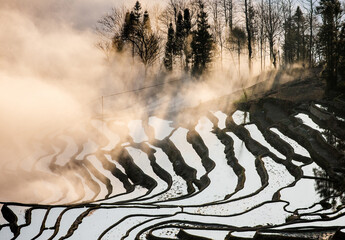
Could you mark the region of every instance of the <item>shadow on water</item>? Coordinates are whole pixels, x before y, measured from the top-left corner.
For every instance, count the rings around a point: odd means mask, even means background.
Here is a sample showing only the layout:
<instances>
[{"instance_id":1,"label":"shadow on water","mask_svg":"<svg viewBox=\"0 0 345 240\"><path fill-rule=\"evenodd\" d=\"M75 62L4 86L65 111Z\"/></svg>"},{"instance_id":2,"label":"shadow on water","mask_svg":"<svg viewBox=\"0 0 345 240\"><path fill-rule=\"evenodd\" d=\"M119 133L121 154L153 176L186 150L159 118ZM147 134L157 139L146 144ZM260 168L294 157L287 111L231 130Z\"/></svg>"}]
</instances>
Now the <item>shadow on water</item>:
<instances>
[{"instance_id":1,"label":"shadow on water","mask_svg":"<svg viewBox=\"0 0 345 240\"><path fill-rule=\"evenodd\" d=\"M345 178L341 181L335 181L331 180L325 171L321 169L313 169L314 174L317 178L315 184L315 189L321 198L322 198L329 201L326 201L331 204L334 209L335 209L339 206L345 204Z\"/></svg>"}]
</instances>

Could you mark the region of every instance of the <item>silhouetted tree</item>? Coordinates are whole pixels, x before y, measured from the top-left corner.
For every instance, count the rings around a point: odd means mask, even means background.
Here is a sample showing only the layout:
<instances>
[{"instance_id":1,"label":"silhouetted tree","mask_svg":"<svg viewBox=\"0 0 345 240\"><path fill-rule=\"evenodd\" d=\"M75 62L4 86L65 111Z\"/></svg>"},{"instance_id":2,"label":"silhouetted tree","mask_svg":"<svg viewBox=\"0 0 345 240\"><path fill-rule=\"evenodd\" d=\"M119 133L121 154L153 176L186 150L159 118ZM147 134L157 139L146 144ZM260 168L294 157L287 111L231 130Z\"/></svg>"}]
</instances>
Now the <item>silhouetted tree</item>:
<instances>
[{"instance_id":1,"label":"silhouetted tree","mask_svg":"<svg viewBox=\"0 0 345 240\"><path fill-rule=\"evenodd\" d=\"M225 21L226 24L229 28L231 32L233 28L233 0L221 0L222 7L223 11L223 14Z\"/></svg>"},{"instance_id":2,"label":"silhouetted tree","mask_svg":"<svg viewBox=\"0 0 345 240\"><path fill-rule=\"evenodd\" d=\"M308 50L309 66L312 66L314 61L313 57L314 53L313 51L314 45L314 41L315 15L315 5L317 0L305 0L308 6L307 9L307 16L309 27L309 36Z\"/></svg>"},{"instance_id":3,"label":"silhouetted tree","mask_svg":"<svg viewBox=\"0 0 345 240\"><path fill-rule=\"evenodd\" d=\"M184 42L185 34L185 30L184 26L183 17L181 12L179 12L177 18L176 26L175 39L175 54L181 57L182 59L182 53Z\"/></svg>"},{"instance_id":4,"label":"silhouetted tree","mask_svg":"<svg viewBox=\"0 0 345 240\"><path fill-rule=\"evenodd\" d=\"M241 57L241 52L245 45L246 41L246 35L245 30L242 29L238 27L235 27L232 31L230 35L229 42L232 47L230 48L237 51L238 61L238 70L240 73Z\"/></svg>"},{"instance_id":5,"label":"silhouetted tree","mask_svg":"<svg viewBox=\"0 0 345 240\"><path fill-rule=\"evenodd\" d=\"M298 6L295 13L293 17L293 20L295 28L295 33L296 53L296 59L298 62L303 61L305 61L306 52L305 35L305 19L301 10L299 6Z\"/></svg>"},{"instance_id":6,"label":"silhouetted tree","mask_svg":"<svg viewBox=\"0 0 345 240\"><path fill-rule=\"evenodd\" d=\"M263 16L266 35L268 42L269 46L271 63L272 63L275 68L277 67L277 53L275 48L276 44L276 40L280 32L281 24L281 14L280 9L281 11L279 4L273 0L268 0L267 4L265 5L264 6L264 14Z\"/></svg>"},{"instance_id":7,"label":"silhouetted tree","mask_svg":"<svg viewBox=\"0 0 345 240\"><path fill-rule=\"evenodd\" d=\"M326 79L327 83L327 90L335 89L337 86L337 78L338 56L337 48L338 44L338 37L340 25L340 17L342 12L340 2L337 0L320 0L320 4L317 8L317 10L320 15L322 19L322 24L319 33L320 49L323 56L325 58L326 64L323 74Z\"/></svg>"},{"instance_id":8,"label":"silhouetted tree","mask_svg":"<svg viewBox=\"0 0 345 240\"><path fill-rule=\"evenodd\" d=\"M174 38L175 32L172 24L171 22L168 31L167 43L166 44L165 50L164 65L167 71L172 71L173 69L173 63L174 45Z\"/></svg>"},{"instance_id":9,"label":"silhouetted tree","mask_svg":"<svg viewBox=\"0 0 345 240\"><path fill-rule=\"evenodd\" d=\"M197 19L197 28L193 35L193 39L191 44L192 50L192 74L195 76L200 76L206 69L208 65L212 60L213 39L211 34L209 32L208 16L204 8L204 4L199 0L199 11Z\"/></svg>"},{"instance_id":10,"label":"silhouetted tree","mask_svg":"<svg viewBox=\"0 0 345 240\"><path fill-rule=\"evenodd\" d=\"M150 19L149 15L147 11L144 12L143 20L143 24L144 30L148 32L149 33L153 32L152 31Z\"/></svg>"},{"instance_id":11,"label":"silhouetted tree","mask_svg":"<svg viewBox=\"0 0 345 240\"><path fill-rule=\"evenodd\" d=\"M342 81L345 81L345 21L342 25L341 31L339 37L339 47L338 51L339 55L339 74L341 78Z\"/></svg>"},{"instance_id":12,"label":"silhouetted tree","mask_svg":"<svg viewBox=\"0 0 345 240\"><path fill-rule=\"evenodd\" d=\"M183 19L184 28L185 36L188 36L190 33L192 25L191 20L190 11L187 7L184 11L184 21Z\"/></svg>"},{"instance_id":13,"label":"silhouetted tree","mask_svg":"<svg viewBox=\"0 0 345 240\"><path fill-rule=\"evenodd\" d=\"M122 49L123 45L122 39L123 21L125 17L126 13L125 9L116 8L112 8L112 11L97 21L96 31L100 39L97 43L97 47L101 49L105 54L108 60L111 56L111 55L114 50L118 51Z\"/></svg>"},{"instance_id":14,"label":"silhouetted tree","mask_svg":"<svg viewBox=\"0 0 345 240\"><path fill-rule=\"evenodd\" d=\"M139 24L142 14L142 10L141 5L139 1L136 1L135 5L133 9L134 17L135 24Z\"/></svg>"},{"instance_id":15,"label":"silhouetted tree","mask_svg":"<svg viewBox=\"0 0 345 240\"><path fill-rule=\"evenodd\" d=\"M191 30L192 26L191 19L190 11L187 7L184 11L184 18L183 22L184 26L184 46L183 50L185 57L185 66L184 68L185 72L188 72L190 68L190 64L192 55L191 46Z\"/></svg>"},{"instance_id":16,"label":"silhouetted tree","mask_svg":"<svg viewBox=\"0 0 345 240\"><path fill-rule=\"evenodd\" d=\"M244 4L245 12L245 18L247 37L248 56L248 65L249 71L251 74L252 66L252 56L253 52L252 45L253 37L254 33L253 26L254 12L251 0L245 0Z\"/></svg>"}]
</instances>

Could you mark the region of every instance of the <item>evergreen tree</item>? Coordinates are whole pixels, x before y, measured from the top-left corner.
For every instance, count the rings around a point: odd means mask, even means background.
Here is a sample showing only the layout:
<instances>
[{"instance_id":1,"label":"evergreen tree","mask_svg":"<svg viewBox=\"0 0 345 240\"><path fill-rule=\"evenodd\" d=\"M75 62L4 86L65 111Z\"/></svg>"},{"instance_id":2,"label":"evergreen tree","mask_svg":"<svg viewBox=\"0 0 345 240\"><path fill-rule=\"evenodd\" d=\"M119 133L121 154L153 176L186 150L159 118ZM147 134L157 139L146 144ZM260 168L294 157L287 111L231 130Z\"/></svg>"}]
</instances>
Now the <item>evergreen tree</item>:
<instances>
[{"instance_id":1,"label":"evergreen tree","mask_svg":"<svg viewBox=\"0 0 345 240\"><path fill-rule=\"evenodd\" d=\"M152 31L150 19L149 15L147 11L144 12L143 21L143 26L145 30L146 31L148 32L146 33L151 33Z\"/></svg>"},{"instance_id":2,"label":"evergreen tree","mask_svg":"<svg viewBox=\"0 0 345 240\"><path fill-rule=\"evenodd\" d=\"M185 66L184 68L185 72L189 72L190 68L190 64L192 55L191 50L191 33L191 19L190 12L188 8L187 7L184 11L184 18L183 22L184 26L184 49L183 49L185 57Z\"/></svg>"},{"instance_id":3,"label":"evergreen tree","mask_svg":"<svg viewBox=\"0 0 345 240\"><path fill-rule=\"evenodd\" d=\"M305 61L305 51L306 53L305 44L305 38L304 34L305 30L305 19L301 10L299 6L298 6L295 13L293 17L294 24L295 26L295 38L296 60L297 62L304 61Z\"/></svg>"},{"instance_id":4,"label":"evergreen tree","mask_svg":"<svg viewBox=\"0 0 345 240\"><path fill-rule=\"evenodd\" d=\"M343 22L341 30L339 37L339 45L338 43L339 49L338 51L339 55L339 67L338 71L342 81L345 81L345 22Z\"/></svg>"},{"instance_id":5,"label":"evergreen tree","mask_svg":"<svg viewBox=\"0 0 345 240\"><path fill-rule=\"evenodd\" d=\"M337 86L337 75L338 57L337 48L338 44L337 44L340 25L341 6L339 0L320 0L320 4L317 8L318 13L321 15L322 20L322 24L320 28L319 34L319 38L321 49L320 49L322 54L325 59L326 63L325 69L323 73L326 79L327 83L327 90L335 89Z\"/></svg>"},{"instance_id":6,"label":"evergreen tree","mask_svg":"<svg viewBox=\"0 0 345 240\"><path fill-rule=\"evenodd\" d=\"M191 28L191 19L190 12L188 8L187 7L184 11L184 21L183 19L184 28L185 36L188 36L190 34Z\"/></svg>"},{"instance_id":7,"label":"evergreen tree","mask_svg":"<svg viewBox=\"0 0 345 240\"><path fill-rule=\"evenodd\" d=\"M284 55L284 59L286 64L291 64L296 62L300 62L304 63L307 59L308 49L305 32L306 30L306 23L304 15L300 8L301 7L297 7L295 14L290 18L285 21L284 29L285 30Z\"/></svg>"},{"instance_id":8,"label":"evergreen tree","mask_svg":"<svg viewBox=\"0 0 345 240\"><path fill-rule=\"evenodd\" d=\"M168 31L168 36L166 45L165 50L164 65L167 71L172 71L173 69L173 63L174 45L174 39L175 31L174 31L172 23L170 23Z\"/></svg>"},{"instance_id":9,"label":"evergreen tree","mask_svg":"<svg viewBox=\"0 0 345 240\"><path fill-rule=\"evenodd\" d=\"M181 12L179 12L177 18L176 26L175 39L175 54L182 57L182 53L184 42L184 34L185 36L184 30L184 26L183 17Z\"/></svg>"},{"instance_id":10,"label":"evergreen tree","mask_svg":"<svg viewBox=\"0 0 345 240\"><path fill-rule=\"evenodd\" d=\"M208 17L205 11L203 1L199 1L199 12L197 18L197 28L193 35L193 39L191 44L192 50L192 73L194 76L198 76L202 74L207 68L207 66L212 60L213 39L211 34L209 32L210 27L208 23Z\"/></svg>"},{"instance_id":11,"label":"evergreen tree","mask_svg":"<svg viewBox=\"0 0 345 240\"><path fill-rule=\"evenodd\" d=\"M292 17L288 17L288 19L286 19L284 24L285 38L283 48L284 54L284 58L285 64L291 64L294 62L295 56L295 34Z\"/></svg>"},{"instance_id":12,"label":"evergreen tree","mask_svg":"<svg viewBox=\"0 0 345 240\"><path fill-rule=\"evenodd\" d=\"M129 37L134 34L135 29L134 26L135 18L134 13L132 10L129 14L129 12L126 13L125 20L122 32L122 37L124 40L128 40Z\"/></svg>"},{"instance_id":13,"label":"evergreen tree","mask_svg":"<svg viewBox=\"0 0 345 240\"><path fill-rule=\"evenodd\" d=\"M141 5L139 1L136 1L135 5L133 9L134 19L134 25L138 25L140 23L140 19L142 15L142 10Z\"/></svg>"}]
</instances>

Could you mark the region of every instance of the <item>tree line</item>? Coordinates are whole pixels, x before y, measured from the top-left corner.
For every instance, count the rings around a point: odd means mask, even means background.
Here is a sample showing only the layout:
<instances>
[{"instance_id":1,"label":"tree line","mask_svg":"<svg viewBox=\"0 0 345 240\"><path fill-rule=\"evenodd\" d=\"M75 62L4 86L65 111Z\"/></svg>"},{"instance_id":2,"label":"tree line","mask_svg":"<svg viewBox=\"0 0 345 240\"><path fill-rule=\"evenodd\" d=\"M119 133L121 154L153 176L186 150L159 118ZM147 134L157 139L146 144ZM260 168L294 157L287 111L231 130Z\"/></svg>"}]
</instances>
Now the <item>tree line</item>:
<instances>
[{"instance_id":1,"label":"tree line","mask_svg":"<svg viewBox=\"0 0 345 240\"><path fill-rule=\"evenodd\" d=\"M284 67L298 63L305 67L324 66L323 75L327 81L327 89L333 89L337 87L337 81L345 81L345 23L344 19L345 3L338 0L246 0L242 1L228 0L168 0L163 9L156 7L154 11L154 22L152 26L150 15L148 10L143 11L139 0L132 9L120 8L114 8L111 13L100 19L97 30L104 39L99 45L109 56L113 51L130 53L134 61L140 60L147 69L153 65L161 66L166 72L181 71L197 77L212 68L212 63L218 61L222 64L225 55L237 56L237 64L239 72L243 55L247 55L248 72L253 70L253 61L259 62L262 71L269 67L275 68Z\"/></svg>"}]
</instances>

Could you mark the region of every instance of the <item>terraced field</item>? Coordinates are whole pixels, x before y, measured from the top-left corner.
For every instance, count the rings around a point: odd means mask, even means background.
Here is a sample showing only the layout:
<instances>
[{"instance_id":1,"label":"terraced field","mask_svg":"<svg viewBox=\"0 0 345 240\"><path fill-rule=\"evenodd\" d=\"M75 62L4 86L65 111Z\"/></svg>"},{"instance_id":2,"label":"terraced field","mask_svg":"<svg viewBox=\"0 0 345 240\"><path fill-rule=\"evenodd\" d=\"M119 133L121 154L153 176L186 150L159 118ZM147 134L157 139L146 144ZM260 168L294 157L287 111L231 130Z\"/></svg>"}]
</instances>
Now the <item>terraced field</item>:
<instances>
[{"instance_id":1,"label":"terraced field","mask_svg":"<svg viewBox=\"0 0 345 240\"><path fill-rule=\"evenodd\" d=\"M313 102L296 105L286 101L268 98L261 101L241 105L234 110L213 106L214 111L206 111L194 116L186 115L189 121L176 121L172 118L163 119L153 116L146 119L128 121L112 118L103 120L93 119L76 127L47 137L32 144L34 154L17 166L1 166L10 174L16 173L20 176L34 175L37 181L44 181L44 199L39 199L39 204L7 202L2 203L0 222L0 239L254 239L332 239L344 239L345 231L345 154L345 120L343 103Z\"/></svg>"}]
</instances>

